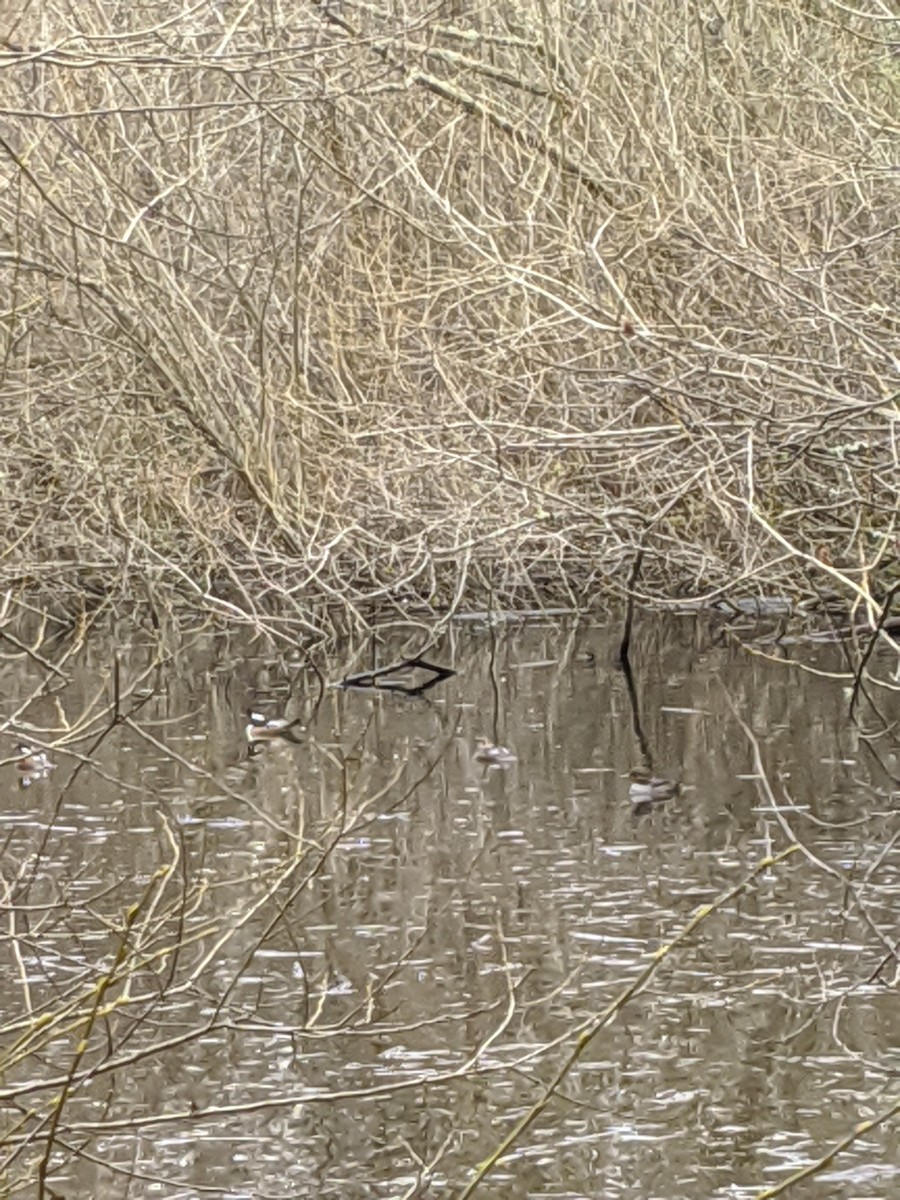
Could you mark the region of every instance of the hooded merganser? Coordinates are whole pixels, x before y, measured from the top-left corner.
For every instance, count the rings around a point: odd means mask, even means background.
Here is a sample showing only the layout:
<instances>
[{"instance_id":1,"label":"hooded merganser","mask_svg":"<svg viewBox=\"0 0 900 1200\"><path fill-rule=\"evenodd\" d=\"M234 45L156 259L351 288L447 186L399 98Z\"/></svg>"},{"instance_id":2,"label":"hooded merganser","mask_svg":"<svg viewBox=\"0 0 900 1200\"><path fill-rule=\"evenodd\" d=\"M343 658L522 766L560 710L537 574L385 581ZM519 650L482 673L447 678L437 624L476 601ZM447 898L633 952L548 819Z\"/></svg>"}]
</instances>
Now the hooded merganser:
<instances>
[{"instance_id":1,"label":"hooded merganser","mask_svg":"<svg viewBox=\"0 0 900 1200\"><path fill-rule=\"evenodd\" d=\"M636 802L641 802L649 800L668 800L677 795L680 789L679 783L664 777L652 775L648 769L641 767L631 769L628 776L630 783L629 794L631 799Z\"/></svg>"},{"instance_id":2,"label":"hooded merganser","mask_svg":"<svg viewBox=\"0 0 900 1200\"><path fill-rule=\"evenodd\" d=\"M264 715L250 710L248 714L249 719L245 731L247 740L251 743L269 740L276 740L280 739L294 742L298 740L294 732L299 723L299 719L289 720L285 718L268 718Z\"/></svg>"},{"instance_id":3,"label":"hooded merganser","mask_svg":"<svg viewBox=\"0 0 900 1200\"><path fill-rule=\"evenodd\" d=\"M55 764L50 759L46 752L23 743L19 743L16 747L16 752L18 756L17 767L19 771L33 775L45 773L55 768Z\"/></svg>"}]
</instances>

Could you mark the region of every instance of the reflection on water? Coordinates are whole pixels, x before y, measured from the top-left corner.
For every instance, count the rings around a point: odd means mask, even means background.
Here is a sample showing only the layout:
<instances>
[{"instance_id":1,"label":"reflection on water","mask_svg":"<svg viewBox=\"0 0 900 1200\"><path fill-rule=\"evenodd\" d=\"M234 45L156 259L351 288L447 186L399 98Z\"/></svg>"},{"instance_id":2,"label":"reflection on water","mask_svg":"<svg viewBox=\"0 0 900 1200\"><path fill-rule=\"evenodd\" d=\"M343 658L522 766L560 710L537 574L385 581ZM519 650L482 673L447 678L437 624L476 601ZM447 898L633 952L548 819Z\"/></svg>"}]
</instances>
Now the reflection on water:
<instances>
[{"instance_id":1,"label":"reflection on water","mask_svg":"<svg viewBox=\"0 0 900 1200\"><path fill-rule=\"evenodd\" d=\"M420 698L323 689L313 671L210 636L156 668L151 648L122 657L120 723L90 750L109 723L109 659L99 645L24 716L33 728L84 720L84 736L52 752L58 768L22 792L14 761L3 768L2 857L3 1188L29 1197L52 1134L47 1186L66 1196L386 1197L459 1195L477 1166L541 1097L584 1030L684 926L690 915L742 881L762 858L800 839L804 847L705 918L587 1047L535 1120L478 1188L479 1197L747 1197L782 1180L890 1104L900 1024L894 987L899 871L891 780L849 721L839 653L817 650L814 675L721 648L704 628L687 622L648 630L633 649L639 725L615 659L615 631L528 628L493 639L475 627L449 637L436 656L461 672ZM898 1194L897 1131L888 1124L866 1133L793 1196L880 1197ZM280 718L288 706L304 730L297 745L277 740L247 755L247 709ZM8 716L45 677L17 658L2 665ZM682 782L674 798L635 803L631 768ZM754 729L778 811L753 779L751 746L738 718ZM516 762L479 761L476 738L508 746ZM344 661L327 664L329 679L361 669ZM896 750L875 747L897 777Z\"/></svg>"}]
</instances>

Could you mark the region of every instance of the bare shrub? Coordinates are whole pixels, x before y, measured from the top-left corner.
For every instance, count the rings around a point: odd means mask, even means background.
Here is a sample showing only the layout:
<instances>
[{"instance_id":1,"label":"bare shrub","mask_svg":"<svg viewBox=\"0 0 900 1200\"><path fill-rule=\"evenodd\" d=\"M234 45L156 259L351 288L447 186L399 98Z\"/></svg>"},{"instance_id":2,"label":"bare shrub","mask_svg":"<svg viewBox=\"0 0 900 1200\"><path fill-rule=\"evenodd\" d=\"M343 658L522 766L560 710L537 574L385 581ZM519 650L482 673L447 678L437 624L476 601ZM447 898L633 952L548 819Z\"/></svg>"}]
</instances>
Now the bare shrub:
<instances>
[{"instance_id":1,"label":"bare shrub","mask_svg":"<svg viewBox=\"0 0 900 1200\"><path fill-rule=\"evenodd\" d=\"M0 54L0 264L4 285L2 336L4 584L75 609L87 592L170 605L177 596L226 615L253 616L277 603L313 632L324 604L356 624L374 604L578 604L620 589L637 546L646 550L640 593L648 599L837 589L874 612L897 563L897 69L885 17L823 3L696 6L526 3L281 5L173 10L169 4L73 9L19 4Z\"/></svg>"}]
</instances>

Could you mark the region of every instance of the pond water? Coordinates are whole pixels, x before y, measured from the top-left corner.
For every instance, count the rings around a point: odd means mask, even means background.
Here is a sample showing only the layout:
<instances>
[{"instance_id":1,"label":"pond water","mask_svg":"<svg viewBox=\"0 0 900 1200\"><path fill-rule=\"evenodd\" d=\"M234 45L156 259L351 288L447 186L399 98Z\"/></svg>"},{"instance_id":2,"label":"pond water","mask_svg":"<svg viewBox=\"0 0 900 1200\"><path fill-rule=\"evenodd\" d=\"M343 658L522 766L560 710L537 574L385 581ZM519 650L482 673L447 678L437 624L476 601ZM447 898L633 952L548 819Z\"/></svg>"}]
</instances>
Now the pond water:
<instances>
[{"instance_id":1,"label":"pond water","mask_svg":"<svg viewBox=\"0 0 900 1200\"><path fill-rule=\"evenodd\" d=\"M111 728L112 646L96 643L57 671L8 647L1 668L5 720L51 744L56 770L27 779L12 761L3 766L0 1021L2 1033L0 1193L77 1197L367 1198L460 1196L525 1115L533 1116L471 1193L488 1198L749 1198L776 1186L896 1102L900 1036L898 962L897 737L865 738L848 719L848 667L837 648L804 651L805 670L736 649L695 619L646 625L633 647L634 692L613 666L618 631L598 625L455 628L428 656L459 671L420 698L320 686L374 664L371 644L312 667L234 638L201 633L170 654L118 639L119 722ZM900 1195L897 1117L862 1133L792 1197L874 1198ZM298 742L275 741L247 755L246 708L302 720ZM681 793L664 802L633 803L626 774L636 764L682 781ZM518 759L504 770L474 760L478 735L507 744ZM376 649L380 665L410 648L386 634ZM762 871L758 864L797 842L801 848ZM12 759L16 739L8 729L1 757ZM694 913L697 925L672 945Z\"/></svg>"}]
</instances>

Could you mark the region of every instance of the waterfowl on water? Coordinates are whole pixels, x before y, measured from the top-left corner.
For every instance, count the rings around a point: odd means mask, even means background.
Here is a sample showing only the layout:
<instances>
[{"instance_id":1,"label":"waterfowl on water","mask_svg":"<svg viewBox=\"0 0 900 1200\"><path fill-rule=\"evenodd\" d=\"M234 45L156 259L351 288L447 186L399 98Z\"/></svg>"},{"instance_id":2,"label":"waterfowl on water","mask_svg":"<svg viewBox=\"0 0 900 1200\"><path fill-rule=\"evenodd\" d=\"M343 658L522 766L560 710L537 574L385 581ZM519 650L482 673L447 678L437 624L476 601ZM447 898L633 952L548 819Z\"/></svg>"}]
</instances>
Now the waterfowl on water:
<instances>
[{"instance_id":1,"label":"waterfowl on water","mask_svg":"<svg viewBox=\"0 0 900 1200\"><path fill-rule=\"evenodd\" d=\"M517 761L516 755L507 747L493 744L487 738L479 737L476 742L476 750L474 756L475 761L487 764L502 765Z\"/></svg>"},{"instance_id":2,"label":"waterfowl on water","mask_svg":"<svg viewBox=\"0 0 900 1200\"><path fill-rule=\"evenodd\" d=\"M632 768L629 774L630 785L629 792L630 798L637 803L649 800L668 800L677 795L680 789L679 783L665 777L653 775L648 769L642 767Z\"/></svg>"},{"instance_id":3,"label":"waterfowl on water","mask_svg":"<svg viewBox=\"0 0 900 1200\"><path fill-rule=\"evenodd\" d=\"M299 719L289 720L285 718L268 718L264 715L250 710L248 714L249 719L245 731L247 740L251 743L281 739L291 741L297 741L294 731L299 724Z\"/></svg>"},{"instance_id":4,"label":"waterfowl on water","mask_svg":"<svg viewBox=\"0 0 900 1200\"><path fill-rule=\"evenodd\" d=\"M55 764L50 759L46 752L20 742L16 747L16 752L18 756L17 767L19 771L29 774L38 774L47 772L55 768Z\"/></svg>"}]
</instances>

